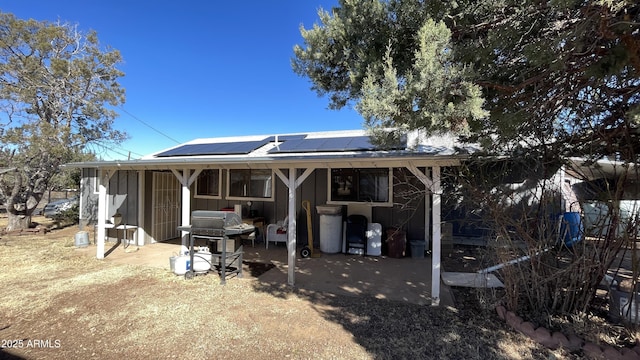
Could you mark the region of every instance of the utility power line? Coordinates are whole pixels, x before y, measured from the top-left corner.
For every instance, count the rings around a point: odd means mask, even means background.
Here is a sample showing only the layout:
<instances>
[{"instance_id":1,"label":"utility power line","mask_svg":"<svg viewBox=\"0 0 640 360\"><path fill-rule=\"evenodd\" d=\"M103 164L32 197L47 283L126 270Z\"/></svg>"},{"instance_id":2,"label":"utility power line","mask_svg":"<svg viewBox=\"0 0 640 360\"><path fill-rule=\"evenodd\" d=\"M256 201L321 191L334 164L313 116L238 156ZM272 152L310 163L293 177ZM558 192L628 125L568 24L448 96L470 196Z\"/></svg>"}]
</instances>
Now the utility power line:
<instances>
[{"instance_id":1,"label":"utility power line","mask_svg":"<svg viewBox=\"0 0 640 360\"><path fill-rule=\"evenodd\" d=\"M176 144L180 144L182 142L178 142L180 141L174 139L168 135L155 128L149 124L132 114L123 108L123 107L119 106L119 110L120 109L125 113L144 125L148 127L159 134L176 143Z\"/></svg>"}]
</instances>

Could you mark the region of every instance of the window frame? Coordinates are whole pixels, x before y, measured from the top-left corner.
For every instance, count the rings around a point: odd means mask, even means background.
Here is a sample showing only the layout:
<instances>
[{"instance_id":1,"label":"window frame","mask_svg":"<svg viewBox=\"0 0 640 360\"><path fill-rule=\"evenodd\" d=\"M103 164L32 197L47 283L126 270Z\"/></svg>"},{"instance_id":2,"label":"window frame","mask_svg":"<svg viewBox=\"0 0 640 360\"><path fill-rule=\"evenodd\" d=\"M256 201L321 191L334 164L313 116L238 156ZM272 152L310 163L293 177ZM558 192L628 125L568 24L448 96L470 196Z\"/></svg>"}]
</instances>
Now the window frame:
<instances>
[{"instance_id":1,"label":"window frame","mask_svg":"<svg viewBox=\"0 0 640 360\"><path fill-rule=\"evenodd\" d=\"M393 207L393 168L347 168L341 167L339 168L328 168L327 173L327 204L343 205L356 204L368 204L373 206L386 207ZM333 170L345 170L352 171L354 175L357 175L357 179L353 179L352 181L360 181L360 176L358 175L364 171L371 170L377 171L386 170L387 176L387 201L369 201L333 199L333 193L332 189L333 181ZM356 198L360 198L360 195L356 193ZM359 187L356 191L360 192Z\"/></svg>"},{"instance_id":2,"label":"window frame","mask_svg":"<svg viewBox=\"0 0 640 360\"><path fill-rule=\"evenodd\" d=\"M226 174L226 199L229 200L252 201L265 201L274 202L274 197L275 192L274 171L271 169L248 169L232 168L227 170ZM252 173L255 171L269 171L268 187L269 186L270 197L242 196L231 195L231 185L232 187L231 178L233 171L249 171L249 186L252 180ZM251 193L250 188L246 193Z\"/></svg>"},{"instance_id":3,"label":"window frame","mask_svg":"<svg viewBox=\"0 0 640 360\"><path fill-rule=\"evenodd\" d=\"M92 194L95 195L99 195L99 188L101 180L99 175L99 171L100 172L98 168L85 168L87 171L87 176L88 180L92 183Z\"/></svg>"},{"instance_id":4,"label":"window frame","mask_svg":"<svg viewBox=\"0 0 640 360\"><path fill-rule=\"evenodd\" d=\"M222 169L203 169L194 182L194 186L193 193L194 198L209 199L222 199ZM203 174L208 171L217 171L218 178L217 180L218 184L217 195L201 194L198 193L198 182Z\"/></svg>"}]
</instances>

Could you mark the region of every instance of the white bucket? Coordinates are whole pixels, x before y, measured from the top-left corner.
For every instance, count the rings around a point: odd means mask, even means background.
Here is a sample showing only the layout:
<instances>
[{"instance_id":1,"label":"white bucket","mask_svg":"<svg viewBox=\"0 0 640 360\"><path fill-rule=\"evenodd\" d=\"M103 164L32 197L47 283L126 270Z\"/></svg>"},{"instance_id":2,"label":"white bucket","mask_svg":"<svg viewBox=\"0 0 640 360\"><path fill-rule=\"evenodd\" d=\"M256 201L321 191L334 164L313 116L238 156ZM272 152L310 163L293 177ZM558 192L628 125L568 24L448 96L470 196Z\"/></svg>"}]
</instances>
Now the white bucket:
<instances>
[{"instance_id":1,"label":"white bucket","mask_svg":"<svg viewBox=\"0 0 640 360\"><path fill-rule=\"evenodd\" d=\"M89 239L88 232L84 231L80 231L75 234L75 242L74 242L76 247L87 247L89 243Z\"/></svg>"},{"instance_id":2,"label":"white bucket","mask_svg":"<svg viewBox=\"0 0 640 360\"><path fill-rule=\"evenodd\" d=\"M173 270L176 275L184 275L190 268L190 257L186 255L183 255L176 257L174 266L174 270Z\"/></svg>"},{"instance_id":3,"label":"white bucket","mask_svg":"<svg viewBox=\"0 0 640 360\"><path fill-rule=\"evenodd\" d=\"M208 252L204 252L200 251L201 252L195 252L194 255L194 263L193 267L194 271L199 272L205 272L210 270L211 266L212 254Z\"/></svg>"}]
</instances>

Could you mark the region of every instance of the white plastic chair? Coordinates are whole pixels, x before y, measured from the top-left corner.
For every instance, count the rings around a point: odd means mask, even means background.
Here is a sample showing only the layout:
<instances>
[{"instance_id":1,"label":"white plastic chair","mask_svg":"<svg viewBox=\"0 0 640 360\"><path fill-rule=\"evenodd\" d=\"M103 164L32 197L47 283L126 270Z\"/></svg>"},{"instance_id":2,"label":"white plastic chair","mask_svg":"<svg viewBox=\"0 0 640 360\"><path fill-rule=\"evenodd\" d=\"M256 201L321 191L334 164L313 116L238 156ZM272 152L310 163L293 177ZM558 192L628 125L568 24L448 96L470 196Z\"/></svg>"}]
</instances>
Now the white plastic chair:
<instances>
[{"instance_id":1,"label":"white plastic chair","mask_svg":"<svg viewBox=\"0 0 640 360\"><path fill-rule=\"evenodd\" d=\"M281 242L286 244L288 238L287 234L288 226L288 216L282 221L278 221L274 224L268 224L266 231L266 243L265 245L267 249L270 242L274 242L276 243Z\"/></svg>"}]
</instances>

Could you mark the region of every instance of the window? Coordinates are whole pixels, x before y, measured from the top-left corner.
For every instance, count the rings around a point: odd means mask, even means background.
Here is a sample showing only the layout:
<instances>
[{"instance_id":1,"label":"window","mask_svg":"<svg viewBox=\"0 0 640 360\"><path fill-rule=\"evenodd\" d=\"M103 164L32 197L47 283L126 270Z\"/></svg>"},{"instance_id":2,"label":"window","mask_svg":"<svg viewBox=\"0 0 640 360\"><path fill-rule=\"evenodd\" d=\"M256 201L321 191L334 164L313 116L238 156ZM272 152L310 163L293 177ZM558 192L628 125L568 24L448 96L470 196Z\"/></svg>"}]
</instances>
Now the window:
<instances>
[{"instance_id":1,"label":"window","mask_svg":"<svg viewBox=\"0 0 640 360\"><path fill-rule=\"evenodd\" d=\"M99 186L100 182L99 173L98 169L94 168L84 168L83 171L83 176L89 184L91 186L93 194L99 194Z\"/></svg>"},{"instance_id":2,"label":"window","mask_svg":"<svg viewBox=\"0 0 640 360\"><path fill-rule=\"evenodd\" d=\"M196 188L195 192L194 197L199 198L221 198L220 193L220 169L205 169L199 174L195 184Z\"/></svg>"},{"instance_id":3,"label":"window","mask_svg":"<svg viewBox=\"0 0 640 360\"><path fill-rule=\"evenodd\" d=\"M272 171L263 169L231 169L228 173L228 198L240 198L271 199L273 190L272 187Z\"/></svg>"},{"instance_id":4,"label":"window","mask_svg":"<svg viewBox=\"0 0 640 360\"><path fill-rule=\"evenodd\" d=\"M391 177L390 175L391 169L366 168L358 169L343 169L331 169L329 174L330 178L330 202L369 202L389 204L391 187L390 182Z\"/></svg>"}]
</instances>

